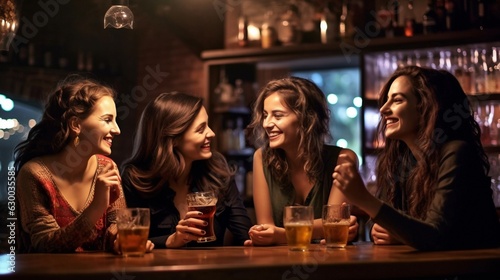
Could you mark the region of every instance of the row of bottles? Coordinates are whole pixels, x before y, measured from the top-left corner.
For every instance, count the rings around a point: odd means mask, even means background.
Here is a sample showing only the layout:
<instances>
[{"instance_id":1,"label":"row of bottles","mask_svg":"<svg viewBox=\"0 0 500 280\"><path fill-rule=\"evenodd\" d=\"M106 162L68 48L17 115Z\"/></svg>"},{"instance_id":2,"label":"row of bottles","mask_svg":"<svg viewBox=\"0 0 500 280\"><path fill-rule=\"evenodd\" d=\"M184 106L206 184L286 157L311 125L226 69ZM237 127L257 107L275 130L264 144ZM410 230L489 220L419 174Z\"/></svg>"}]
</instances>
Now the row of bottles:
<instances>
[{"instance_id":1,"label":"row of bottles","mask_svg":"<svg viewBox=\"0 0 500 280\"><path fill-rule=\"evenodd\" d=\"M237 117L236 122L231 118L226 118L222 134L220 146L221 152L226 153L239 153L247 149L244 122L243 117Z\"/></svg>"},{"instance_id":2,"label":"row of bottles","mask_svg":"<svg viewBox=\"0 0 500 280\"><path fill-rule=\"evenodd\" d=\"M496 146L500 146L500 101L493 100L493 101L474 102L473 107L475 120L477 121L481 129L481 141L484 147Z\"/></svg>"},{"instance_id":3,"label":"row of bottles","mask_svg":"<svg viewBox=\"0 0 500 280\"><path fill-rule=\"evenodd\" d=\"M238 161L232 160L228 163L236 168L236 172L234 176L235 182L237 186L238 190L240 194L243 198L252 198L253 194L253 173L251 170L247 170L245 166L245 162L241 160Z\"/></svg>"},{"instance_id":4,"label":"row of bottles","mask_svg":"<svg viewBox=\"0 0 500 280\"><path fill-rule=\"evenodd\" d=\"M215 105L221 108L226 108L236 107L243 108L246 106L245 91L243 87L243 79L235 79L234 85L230 83L228 78L225 72L225 68L223 66L220 71L220 80L218 84L214 90L215 98Z\"/></svg>"},{"instance_id":5,"label":"row of bottles","mask_svg":"<svg viewBox=\"0 0 500 280\"><path fill-rule=\"evenodd\" d=\"M402 36L411 37L416 35L469 29L476 30L482 30L500 26L500 22L496 20L500 15L500 1L489 0L390 0L377 2L358 0L327 1L321 3L310 1L282 0L273 2L275 6L261 8L266 12L250 16L243 11L238 23L238 47L256 46L255 42L260 42L261 48L267 48L277 45L294 45L304 43L320 43L328 44L354 38L358 35L368 37L397 37Z\"/></svg>"},{"instance_id":6,"label":"row of bottles","mask_svg":"<svg viewBox=\"0 0 500 280\"><path fill-rule=\"evenodd\" d=\"M91 51L82 49L75 51L71 51L62 46L49 45L41 43L36 44L29 42L31 43L19 45L15 48L11 47L9 51L1 52L0 55L0 63L23 66L49 68L54 69L72 70L92 72L116 72L119 65L112 65L106 58L97 56Z\"/></svg>"},{"instance_id":7,"label":"row of bottles","mask_svg":"<svg viewBox=\"0 0 500 280\"><path fill-rule=\"evenodd\" d=\"M403 16L402 25L404 32L404 36L409 37L419 34L423 34L470 29L482 30L496 25L496 21L493 21L494 17L489 11L498 5L495 1L479 0L428 0L425 10L422 16L417 16L414 8L414 4L421 1L406 0L408 1L392 1L394 18L399 15Z\"/></svg>"},{"instance_id":8,"label":"row of bottles","mask_svg":"<svg viewBox=\"0 0 500 280\"><path fill-rule=\"evenodd\" d=\"M358 0L347 0L335 2L331 1L321 5L315 5L306 1L291 1L275 1L281 3L275 7L268 8L262 19L253 19L243 13L238 22L238 47L246 47L251 45L249 41L259 41L262 48L267 48L278 45L286 46L299 44L316 42L329 43L354 35L355 29L354 24L355 18L361 14L362 1Z\"/></svg>"},{"instance_id":9,"label":"row of bottles","mask_svg":"<svg viewBox=\"0 0 500 280\"><path fill-rule=\"evenodd\" d=\"M366 70L370 78L365 80L366 88L366 98L371 99L377 99L378 91L396 69L408 65L414 65L446 70L455 75L461 84L465 92L472 95L489 94L500 94L500 42L483 45L477 45L461 46L432 49L422 49L417 51L387 52L374 54L367 57L366 62Z\"/></svg>"}]
</instances>

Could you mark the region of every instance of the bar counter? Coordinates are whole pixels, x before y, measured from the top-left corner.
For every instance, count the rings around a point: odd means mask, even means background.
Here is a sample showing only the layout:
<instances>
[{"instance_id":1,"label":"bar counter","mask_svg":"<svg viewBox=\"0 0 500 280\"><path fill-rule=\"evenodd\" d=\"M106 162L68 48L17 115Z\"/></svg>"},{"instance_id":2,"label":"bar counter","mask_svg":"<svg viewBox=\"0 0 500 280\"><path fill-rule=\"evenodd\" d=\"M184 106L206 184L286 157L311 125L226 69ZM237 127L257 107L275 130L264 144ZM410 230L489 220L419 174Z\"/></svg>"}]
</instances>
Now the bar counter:
<instances>
[{"instance_id":1,"label":"bar counter","mask_svg":"<svg viewBox=\"0 0 500 280\"><path fill-rule=\"evenodd\" d=\"M70 279L103 280L180 279L201 279L205 280L218 279L338 279L426 279L430 278L459 280L466 276L472 279L500 279L500 249L493 249L458 251L420 252L406 246L377 246L367 242L355 245L350 245L345 249L328 249L320 245L312 245L308 252L291 252L286 246L266 247L217 247L209 248L157 249L143 257L130 257L126 258L108 253L38 254L17 254L15 262L15 273L0 275L4 279Z\"/></svg>"}]
</instances>

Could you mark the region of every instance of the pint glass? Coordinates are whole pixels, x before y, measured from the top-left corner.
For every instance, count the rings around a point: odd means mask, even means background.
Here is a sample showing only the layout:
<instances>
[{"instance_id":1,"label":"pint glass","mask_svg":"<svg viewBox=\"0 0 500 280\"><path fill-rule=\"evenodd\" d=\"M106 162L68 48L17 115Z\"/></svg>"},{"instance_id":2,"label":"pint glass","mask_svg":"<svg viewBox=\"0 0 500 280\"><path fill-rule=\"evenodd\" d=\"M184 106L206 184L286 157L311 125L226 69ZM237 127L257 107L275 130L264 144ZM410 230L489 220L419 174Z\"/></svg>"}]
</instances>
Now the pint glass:
<instances>
[{"instance_id":1,"label":"pint glass","mask_svg":"<svg viewBox=\"0 0 500 280\"><path fill-rule=\"evenodd\" d=\"M311 206L285 206L284 211L284 216L283 218L286 234L287 243L291 251L306 251L311 243L313 228L313 210Z\"/></svg>"},{"instance_id":2,"label":"pint glass","mask_svg":"<svg viewBox=\"0 0 500 280\"><path fill-rule=\"evenodd\" d=\"M198 238L197 242L200 243L215 241L216 237L214 230L214 217L216 210L217 197L214 192L209 191L207 192L200 192L188 193L187 196L188 211L198 211L204 213L198 218L207 222L207 226L196 226L206 232L205 236Z\"/></svg>"},{"instance_id":3,"label":"pint glass","mask_svg":"<svg viewBox=\"0 0 500 280\"><path fill-rule=\"evenodd\" d=\"M347 204L337 205L323 205L323 212L322 219L324 234L325 236L326 246L330 248L343 248L347 245L349 232L350 218L350 206Z\"/></svg>"},{"instance_id":4,"label":"pint glass","mask_svg":"<svg viewBox=\"0 0 500 280\"><path fill-rule=\"evenodd\" d=\"M116 220L118 231L118 241L122 255L126 257L131 256L143 256L146 251L146 246L148 238L150 223L150 212L149 208L125 208L117 210L117 220Z\"/></svg>"}]
</instances>

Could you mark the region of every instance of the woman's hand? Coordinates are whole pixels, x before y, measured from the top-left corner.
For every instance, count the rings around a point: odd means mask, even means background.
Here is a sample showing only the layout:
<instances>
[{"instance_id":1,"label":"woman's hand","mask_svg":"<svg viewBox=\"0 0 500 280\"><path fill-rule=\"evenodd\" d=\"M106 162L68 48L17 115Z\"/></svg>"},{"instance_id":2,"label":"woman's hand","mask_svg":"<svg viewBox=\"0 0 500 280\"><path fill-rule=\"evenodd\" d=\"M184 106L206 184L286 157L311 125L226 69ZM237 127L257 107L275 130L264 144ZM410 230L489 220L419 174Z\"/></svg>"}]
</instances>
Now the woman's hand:
<instances>
[{"instance_id":1,"label":"woman's hand","mask_svg":"<svg viewBox=\"0 0 500 280\"><path fill-rule=\"evenodd\" d=\"M340 162L340 157L342 157L342 163L336 166L332 175L333 179L333 186L338 188L351 203L357 205L359 200L360 194L364 194L367 190L361 177L358 170L356 163L352 161L349 157L340 154L339 159Z\"/></svg>"},{"instance_id":2,"label":"woman's hand","mask_svg":"<svg viewBox=\"0 0 500 280\"><path fill-rule=\"evenodd\" d=\"M168 237L166 243L167 248L177 248L181 247L190 242L196 240L200 237L202 237L207 233L198 227L206 226L207 222L198 218L202 213L198 211L189 211L184 218L180 220L176 227L176 232Z\"/></svg>"},{"instance_id":3,"label":"woman's hand","mask_svg":"<svg viewBox=\"0 0 500 280\"><path fill-rule=\"evenodd\" d=\"M116 201L120 196L121 178L118 171L112 163L107 163L101 171L96 178L94 200L101 205L106 207Z\"/></svg>"},{"instance_id":4,"label":"woman's hand","mask_svg":"<svg viewBox=\"0 0 500 280\"><path fill-rule=\"evenodd\" d=\"M276 239L275 235L276 235L278 231L276 226L267 224L254 225L254 226L250 228L249 233L251 240L246 240L244 243L245 246L265 246L272 245L276 244Z\"/></svg>"},{"instance_id":5,"label":"woman's hand","mask_svg":"<svg viewBox=\"0 0 500 280\"><path fill-rule=\"evenodd\" d=\"M375 223L372 228L371 233L371 234L374 244L381 245L388 245L401 244L401 242L394 237L390 235L390 234L386 229Z\"/></svg>"},{"instance_id":6,"label":"woman's hand","mask_svg":"<svg viewBox=\"0 0 500 280\"><path fill-rule=\"evenodd\" d=\"M351 214L350 219L349 232L348 241L352 241L357 237L358 233L359 225L357 221L357 217L352 215Z\"/></svg>"}]
</instances>

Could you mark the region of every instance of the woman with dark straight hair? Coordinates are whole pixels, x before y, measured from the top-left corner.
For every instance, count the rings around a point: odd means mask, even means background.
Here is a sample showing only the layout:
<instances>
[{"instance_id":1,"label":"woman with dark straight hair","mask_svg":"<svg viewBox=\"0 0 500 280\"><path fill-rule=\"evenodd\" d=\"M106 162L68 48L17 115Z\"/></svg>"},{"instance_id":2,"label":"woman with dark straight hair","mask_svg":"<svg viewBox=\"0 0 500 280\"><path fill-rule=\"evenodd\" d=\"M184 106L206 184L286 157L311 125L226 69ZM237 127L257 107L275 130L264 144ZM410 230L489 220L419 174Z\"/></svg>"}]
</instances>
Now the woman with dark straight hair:
<instances>
[{"instance_id":1,"label":"woman with dark straight hair","mask_svg":"<svg viewBox=\"0 0 500 280\"><path fill-rule=\"evenodd\" d=\"M161 94L147 105L142 114L138 127L132 156L125 162L122 174L126 200L129 207L147 207L151 209L151 220L150 237L157 248L176 248L186 246L210 246L223 245L226 228L232 233L233 244L240 245L247 239L251 221L244 206L234 180L234 172L229 166L223 155L211 149L211 142L215 135L208 125L208 116L201 98L182 93L174 92ZM214 191L218 197L215 216L215 225L216 241L208 243L196 243L197 239L205 234L195 225L202 226L203 221L198 218L200 212L187 210L187 193L197 191Z\"/></svg>"}]
</instances>

